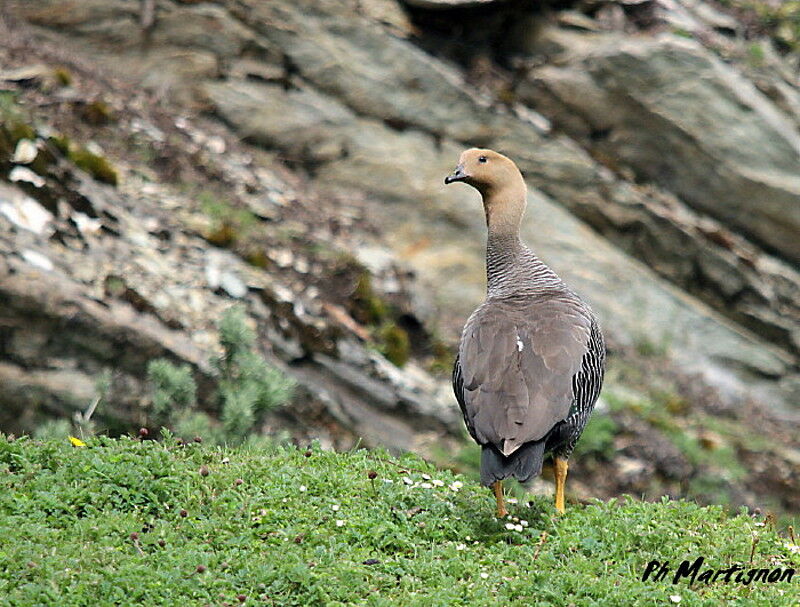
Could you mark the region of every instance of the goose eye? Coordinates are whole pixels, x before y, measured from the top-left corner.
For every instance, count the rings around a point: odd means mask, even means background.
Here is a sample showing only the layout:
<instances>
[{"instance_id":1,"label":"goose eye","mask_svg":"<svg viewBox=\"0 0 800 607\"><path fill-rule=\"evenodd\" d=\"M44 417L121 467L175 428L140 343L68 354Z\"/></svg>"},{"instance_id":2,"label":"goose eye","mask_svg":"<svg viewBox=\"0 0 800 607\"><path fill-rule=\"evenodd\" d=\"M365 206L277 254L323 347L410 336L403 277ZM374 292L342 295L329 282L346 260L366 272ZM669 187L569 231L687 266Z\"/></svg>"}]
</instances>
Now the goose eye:
<instances>
[{"instance_id":1,"label":"goose eye","mask_svg":"<svg viewBox=\"0 0 800 607\"><path fill-rule=\"evenodd\" d=\"M478 159L479 162L482 163L486 163L487 161L487 157L485 156L480 156Z\"/></svg>"}]
</instances>

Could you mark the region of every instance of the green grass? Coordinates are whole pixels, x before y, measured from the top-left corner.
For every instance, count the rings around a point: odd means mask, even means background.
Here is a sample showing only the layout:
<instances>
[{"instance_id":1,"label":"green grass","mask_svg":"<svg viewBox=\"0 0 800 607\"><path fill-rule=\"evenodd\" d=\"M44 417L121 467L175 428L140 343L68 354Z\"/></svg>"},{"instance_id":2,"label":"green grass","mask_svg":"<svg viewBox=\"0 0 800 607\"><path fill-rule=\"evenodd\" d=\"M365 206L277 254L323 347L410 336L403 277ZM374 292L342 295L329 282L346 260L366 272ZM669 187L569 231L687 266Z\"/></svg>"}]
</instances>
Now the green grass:
<instances>
[{"instance_id":1,"label":"green grass","mask_svg":"<svg viewBox=\"0 0 800 607\"><path fill-rule=\"evenodd\" d=\"M394 458L380 452L359 451L342 454L282 447L225 449L197 444L94 438L85 447L73 448L66 442L9 441L0 435L0 603L4 605L378 605L674 605L669 596L681 596L680 605L797 605L800 580L767 584L641 582L642 572L651 558L677 564L703 554L713 568L748 562L756 539L753 567L800 567L800 557L786 540L751 516L731 516L719 507L701 507L689 502L644 503L630 499L569 506L566 516L556 517L549 498L511 505L511 515L528 522L520 532L493 518L493 502L486 490L411 456Z\"/></svg>"}]
</instances>

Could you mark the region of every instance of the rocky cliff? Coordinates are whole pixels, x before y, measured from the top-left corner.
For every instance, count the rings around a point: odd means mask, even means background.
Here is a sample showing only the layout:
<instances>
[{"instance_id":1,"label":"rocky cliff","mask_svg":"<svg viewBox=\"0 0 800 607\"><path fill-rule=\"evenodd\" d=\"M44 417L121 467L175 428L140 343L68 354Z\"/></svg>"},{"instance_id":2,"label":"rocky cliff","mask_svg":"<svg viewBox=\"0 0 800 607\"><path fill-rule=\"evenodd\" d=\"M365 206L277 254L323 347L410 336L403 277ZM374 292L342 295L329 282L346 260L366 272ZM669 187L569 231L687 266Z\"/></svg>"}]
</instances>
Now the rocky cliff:
<instances>
[{"instance_id":1,"label":"rocky cliff","mask_svg":"<svg viewBox=\"0 0 800 607\"><path fill-rule=\"evenodd\" d=\"M612 357L603 413L615 431L599 438L581 478L596 491L692 491L711 500L722 485L736 503L757 503L770 491L781 508L796 509L798 470L800 302L800 106L796 55L744 19L703 1L569 2L538 12L519 2L275 1L45 1L5 4L2 60L4 137L0 139L0 294L3 304L0 358L4 430L30 430L43 416L75 414L95 398L97 375L112 370L112 387L98 413L104 425L121 432L148 421L144 368L154 356L189 362L201 382L214 383L206 361L218 349L213 323L232 301L244 302L269 357L302 385L294 405L270 421L302 438L316 435L339 447L363 436L367 442L435 453L438 442L456 450L461 425L442 369L465 316L483 296L483 221L474 192L441 184L465 145L494 146L519 162L531 189L524 238L597 309L610 340ZM757 419L765 437L755 448L747 428ZM609 448L617 454L607 475Z\"/></svg>"}]
</instances>

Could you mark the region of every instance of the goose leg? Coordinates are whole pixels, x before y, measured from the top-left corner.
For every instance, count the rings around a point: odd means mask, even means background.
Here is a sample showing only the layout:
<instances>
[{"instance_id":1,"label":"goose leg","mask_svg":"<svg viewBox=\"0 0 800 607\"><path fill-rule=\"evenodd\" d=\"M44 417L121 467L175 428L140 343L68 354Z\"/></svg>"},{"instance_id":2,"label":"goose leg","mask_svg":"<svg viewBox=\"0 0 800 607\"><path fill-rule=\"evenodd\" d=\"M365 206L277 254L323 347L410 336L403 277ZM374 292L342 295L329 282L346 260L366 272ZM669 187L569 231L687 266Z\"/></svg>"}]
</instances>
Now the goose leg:
<instances>
[{"instance_id":1,"label":"goose leg","mask_svg":"<svg viewBox=\"0 0 800 607\"><path fill-rule=\"evenodd\" d=\"M496 498L497 510L497 514L498 518L504 518L508 513L506 509L504 501L502 485L502 481L496 481L492 486Z\"/></svg>"},{"instance_id":2,"label":"goose leg","mask_svg":"<svg viewBox=\"0 0 800 607\"><path fill-rule=\"evenodd\" d=\"M566 479L568 471L568 460L558 457L554 457L554 467L556 488L555 491L555 506L558 513L562 515L565 511L564 491Z\"/></svg>"}]
</instances>

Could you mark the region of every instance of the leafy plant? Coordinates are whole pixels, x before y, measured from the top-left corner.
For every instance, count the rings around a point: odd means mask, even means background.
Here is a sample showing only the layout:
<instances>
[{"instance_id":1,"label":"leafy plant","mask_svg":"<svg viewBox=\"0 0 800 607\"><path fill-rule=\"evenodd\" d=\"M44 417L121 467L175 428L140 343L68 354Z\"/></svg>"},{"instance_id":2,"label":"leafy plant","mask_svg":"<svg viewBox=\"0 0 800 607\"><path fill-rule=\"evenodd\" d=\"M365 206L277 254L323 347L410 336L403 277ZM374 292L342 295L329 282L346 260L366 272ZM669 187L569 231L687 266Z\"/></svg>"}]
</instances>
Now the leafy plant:
<instances>
[{"instance_id":1,"label":"leafy plant","mask_svg":"<svg viewBox=\"0 0 800 607\"><path fill-rule=\"evenodd\" d=\"M190 368L186 365L179 367L164 359L153 360L148 367L148 376L152 389L153 414L158 422L170 425L183 436L200 436L214 442L240 443L245 440L265 413L289 402L296 383L265 360L255 349L256 335L247 324L244 309L236 306L227 310L217 324L223 353L211 361L217 372L217 401L221 426L206 414L197 410L197 387Z\"/></svg>"},{"instance_id":2,"label":"leafy plant","mask_svg":"<svg viewBox=\"0 0 800 607\"><path fill-rule=\"evenodd\" d=\"M220 373L219 390L222 421L229 439L240 441L250 432L256 422L264 413L287 403L291 398L295 385L293 380L268 363L254 351L256 335L247 325L245 313L241 307L235 306L225 311L218 325L220 341L224 351L222 355L212 362Z\"/></svg>"},{"instance_id":3,"label":"leafy plant","mask_svg":"<svg viewBox=\"0 0 800 607\"><path fill-rule=\"evenodd\" d=\"M155 359L148 364L147 373L148 380L152 388L152 402L153 414L159 422L164 422L177 412L192 408L196 405L196 384L193 377L191 368L187 365L178 366L165 359Z\"/></svg>"}]
</instances>

